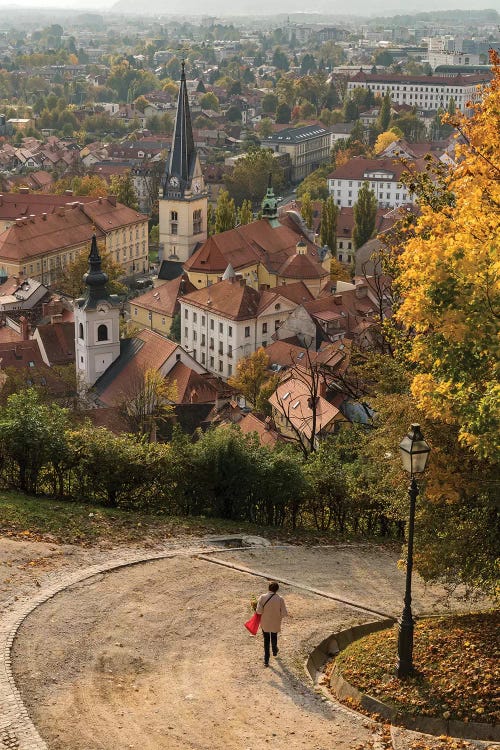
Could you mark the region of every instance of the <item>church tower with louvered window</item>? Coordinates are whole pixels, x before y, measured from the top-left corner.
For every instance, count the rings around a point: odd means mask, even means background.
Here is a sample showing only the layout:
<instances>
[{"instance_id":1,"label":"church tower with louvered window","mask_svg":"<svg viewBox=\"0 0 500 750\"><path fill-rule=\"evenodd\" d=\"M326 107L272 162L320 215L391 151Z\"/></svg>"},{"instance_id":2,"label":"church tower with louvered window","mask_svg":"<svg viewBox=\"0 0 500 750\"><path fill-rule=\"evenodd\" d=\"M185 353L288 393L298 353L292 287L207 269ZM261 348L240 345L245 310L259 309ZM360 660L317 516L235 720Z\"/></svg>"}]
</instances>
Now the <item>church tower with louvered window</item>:
<instances>
[{"instance_id":1,"label":"church tower with louvered window","mask_svg":"<svg viewBox=\"0 0 500 750\"><path fill-rule=\"evenodd\" d=\"M96 381L118 357L120 353L120 297L108 294L107 288L108 276L102 269L96 237L94 234L92 238L88 272L84 276L86 289L83 297L75 301L74 313L75 327L75 349L77 378L80 384L90 388Z\"/></svg>"},{"instance_id":2,"label":"church tower with louvered window","mask_svg":"<svg viewBox=\"0 0 500 750\"><path fill-rule=\"evenodd\" d=\"M199 159L194 143L185 72L185 65L183 61L172 147L165 172L159 203L159 240L163 260L182 264L190 257L199 244L207 240L207 225L208 199Z\"/></svg>"}]
</instances>

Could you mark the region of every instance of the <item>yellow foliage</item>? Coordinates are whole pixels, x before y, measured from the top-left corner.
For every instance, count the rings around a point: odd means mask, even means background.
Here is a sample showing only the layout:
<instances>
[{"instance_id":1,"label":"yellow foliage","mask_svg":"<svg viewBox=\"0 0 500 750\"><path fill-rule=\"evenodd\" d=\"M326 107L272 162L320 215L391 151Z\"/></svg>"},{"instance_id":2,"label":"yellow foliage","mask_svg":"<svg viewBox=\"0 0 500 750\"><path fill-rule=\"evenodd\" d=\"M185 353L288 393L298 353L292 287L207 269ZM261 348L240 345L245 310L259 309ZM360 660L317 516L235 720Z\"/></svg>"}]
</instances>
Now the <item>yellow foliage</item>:
<instances>
[{"instance_id":1,"label":"yellow foliage","mask_svg":"<svg viewBox=\"0 0 500 750\"><path fill-rule=\"evenodd\" d=\"M374 146L374 150L375 154L379 154L383 152L389 145L398 140L399 136L394 132L389 130L383 132L378 136Z\"/></svg>"},{"instance_id":2,"label":"yellow foliage","mask_svg":"<svg viewBox=\"0 0 500 750\"><path fill-rule=\"evenodd\" d=\"M423 203L413 236L406 243L399 260L400 281L403 298L397 317L414 334L410 356L419 371L413 380L412 392L421 408L432 418L455 421L460 426L460 439L474 449L480 456L492 458L498 450L498 438L500 418L498 385L500 292L499 286L500 200L500 58L493 52L494 78L480 102L473 106L473 115L469 120L461 115L448 119L456 127L464 142L456 146L457 165L448 178L447 189L452 197L437 208Z\"/></svg>"}]
</instances>

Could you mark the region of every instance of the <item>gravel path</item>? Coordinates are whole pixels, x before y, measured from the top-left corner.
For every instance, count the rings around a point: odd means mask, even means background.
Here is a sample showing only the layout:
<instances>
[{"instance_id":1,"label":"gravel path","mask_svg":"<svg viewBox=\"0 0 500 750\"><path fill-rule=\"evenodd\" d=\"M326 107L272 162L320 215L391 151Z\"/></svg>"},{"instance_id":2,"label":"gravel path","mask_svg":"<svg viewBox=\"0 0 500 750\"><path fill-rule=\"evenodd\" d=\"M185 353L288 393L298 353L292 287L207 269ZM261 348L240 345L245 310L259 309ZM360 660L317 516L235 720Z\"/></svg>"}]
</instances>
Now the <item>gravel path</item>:
<instances>
[{"instance_id":1,"label":"gravel path","mask_svg":"<svg viewBox=\"0 0 500 750\"><path fill-rule=\"evenodd\" d=\"M379 726L337 704L328 702L304 680L304 658L327 634L374 618L366 612L309 592L304 586L311 586L380 610L400 611L404 575L396 568L397 553L369 545L347 545L334 548L257 549L246 551L227 551L198 558L193 538L176 544L181 555L99 575L68 588L34 611L21 627L13 649L13 672L29 713L50 750L120 750L128 748L155 749L246 750L270 747L274 750L382 748ZM292 617L283 629L279 658L272 661L270 669L263 669L261 637L251 639L241 625L249 615L249 597L265 589L265 581L250 574L211 563L212 558L299 583L282 587ZM9 574L29 593L69 569L123 554L123 550L67 550L37 548L40 563L29 565L35 558L20 547L9 547L18 564L4 565L11 571L0 579L0 596L9 594ZM415 580L416 610L437 611L443 609L443 590L425 587Z\"/></svg>"}]
</instances>

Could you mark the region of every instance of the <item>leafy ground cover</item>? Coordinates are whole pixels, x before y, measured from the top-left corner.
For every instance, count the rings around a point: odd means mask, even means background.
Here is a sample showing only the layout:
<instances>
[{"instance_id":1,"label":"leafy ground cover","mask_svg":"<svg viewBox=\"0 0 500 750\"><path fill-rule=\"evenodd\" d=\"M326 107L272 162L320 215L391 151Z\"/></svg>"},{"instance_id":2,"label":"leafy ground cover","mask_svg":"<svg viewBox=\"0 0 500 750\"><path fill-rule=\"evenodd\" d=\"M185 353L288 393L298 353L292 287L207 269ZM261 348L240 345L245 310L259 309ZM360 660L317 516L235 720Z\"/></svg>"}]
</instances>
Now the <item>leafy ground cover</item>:
<instances>
[{"instance_id":1,"label":"leafy ground cover","mask_svg":"<svg viewBox=\"0 0 500 750\"><path fill-rule=\"evenodd\" d=\"M339 654L335 661L345 679L359 690L409 714L465 721L496 723L500 720L500 706L498 696L500 650L499 646L500 612L494 612L425 619L416 623L414 643L414 664L419 673L416 677L403 681L393 677L397 651L397 627L372 634L352 644Z\"/></svg>"},{"instance_id":2,"label":"leafy ground cover","mask_svg":"<svg viewBox=\"0 0 500 750\"><path fill-rule=\"evenodd\" d=\"M0 491L0 535L35 541L48 541L67 544L91 545L104 540L116 544L155 542L178 536L196 536L232 534L259 535L276 542L299 544L330 544L340 539L332 533L272 528L241 522L228 521L223 519L199 517L177 517L139 513L106 507L27 495L17 492Z\"/></svg>"}]
</instances>

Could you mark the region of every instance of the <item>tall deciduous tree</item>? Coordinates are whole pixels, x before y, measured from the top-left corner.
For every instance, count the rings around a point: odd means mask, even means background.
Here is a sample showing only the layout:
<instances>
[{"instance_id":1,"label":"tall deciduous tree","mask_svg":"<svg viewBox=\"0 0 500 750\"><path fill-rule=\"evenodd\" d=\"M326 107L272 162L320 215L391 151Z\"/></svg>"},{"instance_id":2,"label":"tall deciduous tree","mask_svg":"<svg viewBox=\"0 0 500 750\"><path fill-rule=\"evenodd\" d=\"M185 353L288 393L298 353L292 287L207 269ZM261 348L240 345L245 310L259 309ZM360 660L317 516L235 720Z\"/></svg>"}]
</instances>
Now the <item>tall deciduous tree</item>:
<instances>
[{"instance_id":1,"label":"tall deciduous tree","mask_svg":"<svg viewBox=\"0 0 500 750\"><path fill-rule=\"evenodd\" d=\"M251 202L248 200L244 200L238 211L238 223L241 225L245 225L250 223L254 220Z\"/></svg>"},{"instance_id":2,"label":"tall deciduous tree","mask_svg":"<svg viewBox=\"0 0 500 750\"><path fill-rule=\"evenodd\" d=\"M388 91L383 98L378 120L379 129L383 132L388 130L391 119L391 105L392 103L390 95Z\"/></svg>"},{"instance_id":3,"label":"tall deciduous tree","mask_svg":"<svg viewBox=\"0 0 500 750\"><path fill-rule=\"evenodd\" d=\"M322 202L321 224L320 235L320 239L322 246L327 246L333 255L336 250L337 220L338 218L338 208L332 196L330 196Z\"/></svg>"},{"instance_id":4,"label":"tall deciduous tree","mask_svg":"<svg viewBox=\"0 0 500 750\"><path fill-rule=\"evenodd\" d=\"M300 211L306 225L309 229L312 229L313 223L313 206L310 194L306 192L302 195L301 200L301 206Z\"/></svg>"},{"instance_id":5,"label":"tall deciduous tree","mask_svg":"<svg viewBox=\"0 0 500 750\"><path fill-rule=\"evenodd\" d=\"M358 194L358 198L353 210L354 219L353 240L355 249L360 247L372 237L374 232L376 219L377 207L377 201L374 193L370 188L368 182L364 182Z\"/></svg>"},{"instance_id":6,"label":"tall deciduous tree","mask_svg":"<svg viewBox=\"0 0 500 750\"><path fill-rule=\"evenodd\" d=\"M228 383L246 398L252 405L256 404L259 393L262 386L269 378L268 365L269 367L269 357L266 353L264 348L262 347L250 355L242 358L238 361L235 375L228 379Z\"/></svg>"},{"instance_id":7,"label":"tall deciduous tree","mask_svg":"<svg viewBox=\"0 0 500 750\"><path fill-rule=\"evenodd\" d=\"M225 190L221 190L219 194L215 214L215 233L217 234L234 228L236 224L236 212L234 200L229 197L229 193Z\"/></svg>"},{"instance_id":8,"label":"tall deciduous tree","mask_svg":"<svg viewBox=\"0 0 500 750\"><path fill-rule=\"evenodd\" d=\"M459 438L481 457L499 460L500 388L498 383L500 298L498 253L500 232L500 143L498 137L500 101L500 59L496 53L492 55L494 78L481 103L475 105L472 119L456 116L453 121L466 142L457 147L458 165L448 178L447 189L453 200L440 202L434 207L429 201L421 206L421 214L401 256L399 281L404 299L398 314L399 319L414 332L410 358L418 370L413 380L412 391L421 407L437 419L453 421L459 426Z\"/></svg>"},{"instance_id":9,"label":"tall deciduous tree","mask_svg":"<svg viewBox=\"0 0 500 750\"><path fill-rule=\"evenodd\" d=\"M279 191L283 183L283 171L270 148L251 148L246 155L237 161L232 174L225 176L224 181L231 196L237 204L241 204L247 198L254 205L261 202L266 193L269 174L272 173L272 184L275 192Z\"/></svg>"},{"instance_id":10,"label":"tall deciduous tree","mask_svg":"<svg viewBox=\"0 0 500 750\"><path fill-rule=\"evenodd\" d=\"M110 189L112 194L116 196L118 202L123 204L132 209L138 210L138 201L130 171L128 171L123 175L112 175L110 182Z\"/></svg>"},{"instance_id":11,"label":"tall deciduous tree","mask_svg":"<svg viewBox=\"0 0 500 750\"><path fill-rule=\"evenodd\" d=\"M129 379L127 390L123 395L120 406L130 425L131 431L136 432L146 436L150 442L156 442L158 424L165 421L172 416L176 395L176 389L174 385L166 381L164 377L155 369L147 369L143 372L138 372L136 376Z\"/></svg>"},{"instance_id":12,"label":"tall deciduous tree","mask_svg":"<svg viewBox=\"0 0 500 750\"><path fill-rule=\"evenodd\" d=\"M66 265L62 270L56 282L56 286L57 290L74 298L78 297L83 293L85 286L83 279L84 274L88 271L88 253L84 251L78 255L74 261ZM108 289L110 293L123 294L126 292L126 288L117 280L124 276L124 269L112 257L110 253L105 250L104 246L99 243L99 252L101 257L103 270L108 274Z\"/></svg>"}]
</instances>

